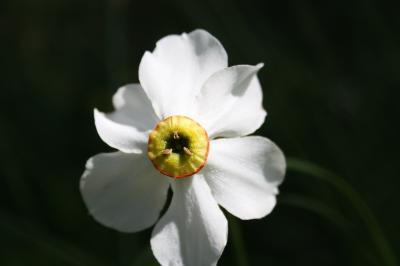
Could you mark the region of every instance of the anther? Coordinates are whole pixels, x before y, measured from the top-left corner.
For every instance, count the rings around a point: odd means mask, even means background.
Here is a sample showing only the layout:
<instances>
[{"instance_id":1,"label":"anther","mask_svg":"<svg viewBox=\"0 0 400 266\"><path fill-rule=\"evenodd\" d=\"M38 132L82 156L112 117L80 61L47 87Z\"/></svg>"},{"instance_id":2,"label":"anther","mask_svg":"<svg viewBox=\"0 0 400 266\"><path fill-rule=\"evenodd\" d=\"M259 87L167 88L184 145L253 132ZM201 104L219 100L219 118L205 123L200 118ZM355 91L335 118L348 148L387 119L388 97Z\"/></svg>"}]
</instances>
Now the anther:
<instances>
[{"instance_id":1,"label":"anther","mask_svg":"<svg viewBox=\"0 0 400 266\"><path fill-rule=\"evenodd\" d=\"M190 156L194 154L186 147L183 147L183 149L186 155Z\"/></svg>"},{"instance_id":2,"label":"anther","mask_svg":"<svg viewBox=\"0 0 400 266\"><path fill-rule=\"evenodd\" d=\"M172 149L164 149L161 153L164 155L170 155L172 153Z\"/></svg>"},{"instance_id":3,"label":"anther","mask_svg":"<svg viewBox=\"0 0 400 266\"><path fill-rule=\"evenodd\" d=\"M180 138L177 131L174 131L173 134L173 138L175 139L179 139Z\"/></svg>"}]
</instances>

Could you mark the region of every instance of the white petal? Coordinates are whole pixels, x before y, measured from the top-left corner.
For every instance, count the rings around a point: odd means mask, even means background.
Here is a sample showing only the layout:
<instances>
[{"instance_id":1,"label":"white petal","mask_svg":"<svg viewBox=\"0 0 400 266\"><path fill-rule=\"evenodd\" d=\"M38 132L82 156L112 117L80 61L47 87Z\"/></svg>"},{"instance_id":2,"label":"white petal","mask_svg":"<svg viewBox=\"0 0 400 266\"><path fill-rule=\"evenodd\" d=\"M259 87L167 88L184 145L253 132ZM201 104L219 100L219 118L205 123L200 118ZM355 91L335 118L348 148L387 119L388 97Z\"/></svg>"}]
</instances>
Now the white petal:
<instances>
[{"instance_id":1,"label":"white petal","mask_svg":"<svg viewBox=\"0 0 400 266\"><path fill-rule=\"evenodd\" d=\"M242 219L254 219L263 217L271 212L276 202L277 187L283 180L286 167L285 159L281 150L273 143L269 140L262 137L253 136L249 137L213 140L210 144L210 152L207 165L201 172L205 177L217 202L232 214Z\"/></svg>"},{"instance_id":2,"label":"white petal","mask_svg":"<svg viewBox=\"0 0 400 266\"><path fill-rule=\"evenodd\" d=\"M102 140L110 146L126 153L141 153L143 149L145 149L148 138L148 132L153 129L159 120L156 115L147 96L139 84L130 84L119 89L115 94L113 98L113 103L116 110L114 112L107 114L102 113L96 109L94 111L95 123L97 131Z\"/></svg>"},{"instance_id":3,"label":"white petal","mask_svg":"<svg viewBox=\"0 0 400 266\"><path fill-rule=\"evenodd\" d=\"M192 266L215 265L222 253L227 241L227 222L225 217L212 196L209 188L202 176L194 176L179 180L173 183L173 196L171 205L166 213L157 224L153 231L151 242L151 246L154 254L161 265L172 265L177 266L188 265Z\"/></svg>"},{"instance_id":4,"label":"white petal","mask_svg":"<svg viewBox=\"0 0 400 266\"><path fill-rule=\"evenodd\" d=\"M188 34L166 36L157 42L155 50L151 53L146 51L139 66L139 76L140 82L150 99L158 115L164 118L171 115L192 115L194 97L206 79L215 72L227 66L227 55L223 47L217 39L204 30L196 30Z\"/></svg>"},{"instance_id":5,"label":"white petal","mask_svg":"<svg viewBox=\"0 0 400 266\"><path fill-rule=\"evenodd\" d=\"M141 154L126 154L119 152L111 153L99 154L89 159L86 165L86 170L81 179L80 189L85 203L90 213L99 223L123 232L134 232L142 230L154 224L158 218L161 210L165 203L169 184L168 178L160 174L154 168L146 157Z\"/></svg>"},{"instance_id":6,"label":"white petal","mask_svg":"<svg viewBox=\"0 0 400 266\"><path fill-rule=\"evenodd\" d=\"M200 93L197 97L198 112L200 117L199 121L207 130L211 138L223 136L228 137L244 136L252 133L260 127L264 121L266 113L262 106L262 91L256 73L264 65L260 64L256 66L241 65L230 67L220 71L211 76L206 82L202 88Z\"/></svg>"},{"instance_id":7,"label":"white petal","mask_svg":"<svg viewBox=\"0 0 400 266\"><path fill-rule=\"evenodd\" d=\"M113 98L113 102L114 108L120 112L121 116L125 116L125 120L121 121L123 123L129 123L140 129L153 129L160 119L156 115L153 109L150 101L140 84L128 84L118 89L118 91L114 94Z\"/></svg>"}]
</instances>

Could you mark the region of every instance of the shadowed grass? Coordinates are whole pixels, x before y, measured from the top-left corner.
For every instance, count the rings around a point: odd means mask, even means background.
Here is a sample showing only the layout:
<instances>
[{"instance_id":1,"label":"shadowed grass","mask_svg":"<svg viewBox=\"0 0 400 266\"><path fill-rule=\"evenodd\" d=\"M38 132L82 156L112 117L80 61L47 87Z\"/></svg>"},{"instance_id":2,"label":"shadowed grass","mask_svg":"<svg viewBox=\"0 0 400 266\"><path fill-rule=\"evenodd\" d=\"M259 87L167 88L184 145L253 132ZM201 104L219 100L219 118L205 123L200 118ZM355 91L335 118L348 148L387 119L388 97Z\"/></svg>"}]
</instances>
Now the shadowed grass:
<instances>
[{"instance_id":1,"label":"shadowed grass","mask_svg":"<svg viewBox=\"0 0 400 266\"><path fill-rule=\"evenodd\" d=\"M107 266L108 264L82 251L70 243L51 236L37 228L34 225L23 222L0 211L0 231L3 231L3 234L8 234L25 242L31 244L52 255L58 258L62 261L66 262L72 265L83 266L97 265L98 266Z\"/></svg>"},{"instance_id":2,"label":"shadowed grass","mask_svg":"<svg viewBox=\"0 0 400 266\"><path fill-rule=\"evenodd\" d=\"M288 158L287 160L288 170L299 172L318 179L327 183L332 186L341 194L346 198L364 222L366 227L383 263L382 265L393 266L397 265L396 257L393 252L376 219L372 212L362 199L358 192L353 189L344 179L329 171L313 163L294 158Z\"/></svg>"},{"instance_id":3,"label":"shadowed grass","mask_svg":"<svg viewBox=\"0 0 400 266\"><path fill-rule=\"evenodd\" d=\"M350 227L350 223L341 213L330 207L326 204L310 197L306 197L301 195L291 194L290 195L286 194L286 195L279 197L279 203L280 203L299 208L301 208L316 214L324 218L332 223L344 231L348 231L349 227Z\"/></svg>"}]
</instances>

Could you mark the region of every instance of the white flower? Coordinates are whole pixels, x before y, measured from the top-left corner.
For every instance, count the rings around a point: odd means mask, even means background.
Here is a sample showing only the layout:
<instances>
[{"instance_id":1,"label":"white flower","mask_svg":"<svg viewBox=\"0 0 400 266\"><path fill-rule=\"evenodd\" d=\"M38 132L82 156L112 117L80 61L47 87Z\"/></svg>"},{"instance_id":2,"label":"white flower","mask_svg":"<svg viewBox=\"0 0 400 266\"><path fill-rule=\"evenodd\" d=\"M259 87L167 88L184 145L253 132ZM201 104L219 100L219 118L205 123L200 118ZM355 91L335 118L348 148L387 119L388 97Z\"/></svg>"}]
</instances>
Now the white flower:
<instances>
[{"instance_id":1,"label":"white flower","mask_svg":"<svg viewBox=\"0 0 400 266\"><path fill-rule=\"evenodd\" d=\"M227 55L220 42L204 30L196 30L188 34L167 36L158 41L154 51L145 53L139 67L140 84L130 84L119 89L113 97L114 112L107 114L94 110L97 131L103 141L119 151L111 153L99 154L89 159L81 181L81 193L91 215L102 224L124 232L136 232L156 224L152 234L151 247L156 258L163 265L215 265L222 253L227 241L227 221L219 205L240 219L259 219L270 213L276 204L277 186L282 182L285 171L285 159L280 149L268 139L256 136L244 137L258 129L264 121L266 114L262 106L262 91L256 75L263 64L227 67ZM172 201L165 214L159 220L160 212L165 204L169 187L173 191Z\"/></svg>"}]
</instances>

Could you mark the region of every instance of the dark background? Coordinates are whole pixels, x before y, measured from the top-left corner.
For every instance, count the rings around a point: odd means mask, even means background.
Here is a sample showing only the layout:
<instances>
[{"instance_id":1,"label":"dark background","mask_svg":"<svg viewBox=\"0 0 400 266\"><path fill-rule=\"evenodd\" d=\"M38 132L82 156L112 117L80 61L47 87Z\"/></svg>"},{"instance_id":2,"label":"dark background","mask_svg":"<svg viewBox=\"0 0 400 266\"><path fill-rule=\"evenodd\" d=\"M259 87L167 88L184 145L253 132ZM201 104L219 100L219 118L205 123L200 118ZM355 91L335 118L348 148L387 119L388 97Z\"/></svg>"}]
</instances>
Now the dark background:
<instances>
[{"instance_id":1,"label":"dark background","mask_svg":"<svg viewBox=\"0 0 400 266\"><path fill-rule=\"evenodd\" d=\"M150 230L135 234L122 234L99 225L88 215L79 193L78 184L87 159L98 152L111 151L98 137L93 122L92 111L95 106L104 111L111 111L111 97L119 86L138 81L138 66L144 50L153 50L156 41L165 35L204 28L220 39L228 52L230 65L266 63L260 75L264 91L264 104L269 114L265 123L257 133L275 141L289 157L297 157L320 165L339 175L357 191L374 214L394 254L400 252L399 177L399 92L400 32L399 5L387 1L359 0L316 1L208 0L132 1L125 0L99 1L65 0L2 0L0 4L0 153L0 265L156 265L149 248ZM264 219L240 222L248 265L386 265L365 223L347 197L325 182L289 169L279 197L279 202L273 213ZM238 258L235 241L230 239L218 265L244 265Z\"/></svg>"}]
</instances>

